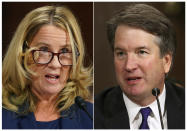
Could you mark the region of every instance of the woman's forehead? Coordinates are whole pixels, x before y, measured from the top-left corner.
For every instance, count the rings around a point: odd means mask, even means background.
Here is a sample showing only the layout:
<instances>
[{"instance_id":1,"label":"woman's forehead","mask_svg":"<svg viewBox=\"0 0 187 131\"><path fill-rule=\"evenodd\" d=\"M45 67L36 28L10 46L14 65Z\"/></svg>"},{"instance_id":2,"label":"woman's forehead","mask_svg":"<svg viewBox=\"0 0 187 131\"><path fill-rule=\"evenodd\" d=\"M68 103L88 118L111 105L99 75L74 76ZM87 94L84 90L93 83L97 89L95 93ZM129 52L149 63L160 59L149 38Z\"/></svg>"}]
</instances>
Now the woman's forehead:
<instances>
[{"instance_id":1,"label":"woman's forehead","mask_svg":"<svg viewBox=\"0 0 187 131\"><path fill-rule=\"evenodd\" d=\"M45 25L41 27L34 37L31 43L31 45L33 44L35 45L41 43L52 44L56 44L60 46L65 46L70 45L69 38L67 31L64 30L64 29L57 27L53 25Z\"/></svg>"}]
</instances>

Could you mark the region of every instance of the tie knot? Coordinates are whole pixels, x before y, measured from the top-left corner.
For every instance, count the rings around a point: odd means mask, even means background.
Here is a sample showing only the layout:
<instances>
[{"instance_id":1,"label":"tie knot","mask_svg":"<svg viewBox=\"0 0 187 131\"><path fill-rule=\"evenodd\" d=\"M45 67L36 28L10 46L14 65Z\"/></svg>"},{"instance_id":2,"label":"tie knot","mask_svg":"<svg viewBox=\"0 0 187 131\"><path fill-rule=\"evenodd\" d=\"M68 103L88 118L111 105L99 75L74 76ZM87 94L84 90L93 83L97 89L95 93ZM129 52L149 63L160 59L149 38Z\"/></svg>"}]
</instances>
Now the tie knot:
<instances>
[{"instance_id":1,"label":"tie knot","mask_svg":"<svg viewBox=\"0 0 187 131\"><path fill-rule=\"evenodd\" d=\"M151 108L149 107L145 107L147 108L141 108L140 111L142 115L143 119L145 119L146 120L150 114L151 112Z\"/></svg>"}]
</instances>

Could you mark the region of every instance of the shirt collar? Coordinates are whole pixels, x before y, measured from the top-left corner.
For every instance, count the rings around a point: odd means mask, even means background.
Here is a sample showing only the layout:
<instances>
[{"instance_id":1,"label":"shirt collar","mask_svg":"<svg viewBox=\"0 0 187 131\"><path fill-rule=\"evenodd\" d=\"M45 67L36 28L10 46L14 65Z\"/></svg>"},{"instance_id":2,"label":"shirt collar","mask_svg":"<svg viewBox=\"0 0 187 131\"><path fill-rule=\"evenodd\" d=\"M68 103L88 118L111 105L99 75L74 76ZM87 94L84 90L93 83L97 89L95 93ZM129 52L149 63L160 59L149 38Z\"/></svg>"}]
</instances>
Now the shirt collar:
<instances>
[{"instance_id":1,"label":"shirt collar","mask_svg":"<svg viewBox=\"0 0 187 131\"><path fill-rule=\"evenodd\" d=\"M126 93L123 93L123 97L127 110L129 117L130 123L133 123L134 120L138 119L139 115L139 112L142 107L139 105L130 100L125 94ZM158 121L160 119L159 112L157 104L157 101L156 100L154 101L149 105L145 106L148 107L148 106L150 107L152 111L151 116L155 117ZM165 99L166 95L165 84L162 92L159 97L160 104L161 108L162 115L164 116L165 106Z\"/></svg>"}]
</instances>

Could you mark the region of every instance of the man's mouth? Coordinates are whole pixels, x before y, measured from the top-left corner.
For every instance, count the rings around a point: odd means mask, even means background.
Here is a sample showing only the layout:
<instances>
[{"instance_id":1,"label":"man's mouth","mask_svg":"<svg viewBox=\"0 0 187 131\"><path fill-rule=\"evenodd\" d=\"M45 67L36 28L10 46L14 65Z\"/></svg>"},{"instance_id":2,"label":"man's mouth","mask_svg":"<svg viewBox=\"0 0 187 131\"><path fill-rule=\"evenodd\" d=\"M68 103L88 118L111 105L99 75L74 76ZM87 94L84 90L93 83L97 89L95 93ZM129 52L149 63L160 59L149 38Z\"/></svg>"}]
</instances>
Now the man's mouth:
<instances>
[{"instance_id":1,"label":"man's mouth","mask_svg":"<svg viewBox=\"0 0 187 131\"><path fill-rule=\"evenodd\" d=\"M129 77L128 76L127 81L131 81L141 79L141 77Z\"/></svg>"},{"instance_id":2,"label":"man's mouth","mask_svg":"<svg viewBox=\"0 0 187 131\"><path fill-rule=\"evenodd\" d=\"M142 78L140 77L127 77L126 80L128 85L133 85L138 83Z\"/></svg>"}]
</instances>

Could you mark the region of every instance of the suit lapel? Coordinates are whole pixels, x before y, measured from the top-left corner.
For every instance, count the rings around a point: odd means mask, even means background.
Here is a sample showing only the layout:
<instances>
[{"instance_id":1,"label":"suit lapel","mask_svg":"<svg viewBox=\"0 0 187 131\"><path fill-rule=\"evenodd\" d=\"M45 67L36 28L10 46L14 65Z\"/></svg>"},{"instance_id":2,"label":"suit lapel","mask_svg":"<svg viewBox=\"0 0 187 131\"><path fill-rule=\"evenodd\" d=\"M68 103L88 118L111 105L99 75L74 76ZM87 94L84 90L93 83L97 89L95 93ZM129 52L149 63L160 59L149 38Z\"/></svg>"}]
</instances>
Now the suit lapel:
<instances>
[{"instance_id":1,"label":"suit lapel","mask_svg":"<svg viewBox=\"0 0 187 131\"><path fill-rule=\"evenodd\" d=\"M104 105L104 110L105 114L103 115L107 116L104 118L106 118L104 124L105 122L105 127L109 129L130 129L129 123L129 119L126 107L125 106L125 105L120 87L117 87L115 91L111 94L110 95L109 99L108 99L103 103L107 103L108 104Z\"/></svg>"},{"instance_id":2,"label":"suit lapel","mask_svg":"<svg viewBox=\"0 0 187 131\"><path fill-rule=\"evenodd\" d=\"M129 120L127 112L123 112L125 111L118 113L116 113L116 115L112 117L105 121L106 124L105 124L108 129L130 129L129 124Z\"/></svg>"}]
</instances>

